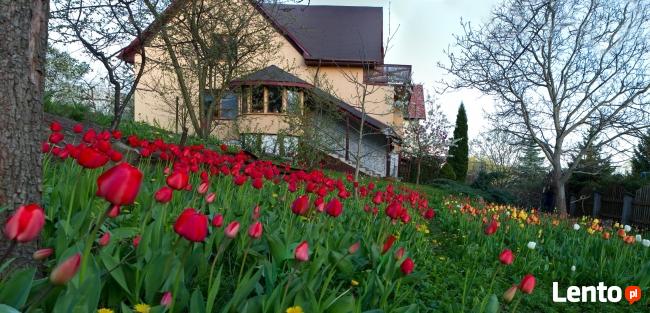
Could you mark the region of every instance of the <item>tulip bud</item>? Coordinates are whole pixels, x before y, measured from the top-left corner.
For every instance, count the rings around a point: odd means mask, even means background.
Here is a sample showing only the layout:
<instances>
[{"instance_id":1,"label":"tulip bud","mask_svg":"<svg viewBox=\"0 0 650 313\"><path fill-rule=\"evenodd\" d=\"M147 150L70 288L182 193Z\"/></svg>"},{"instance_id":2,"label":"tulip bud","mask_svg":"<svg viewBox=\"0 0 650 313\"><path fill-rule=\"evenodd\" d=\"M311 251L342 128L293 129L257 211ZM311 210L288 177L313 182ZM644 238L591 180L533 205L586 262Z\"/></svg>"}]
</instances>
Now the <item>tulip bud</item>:
<instances>
[{"instance_id":1,"label":"tulip bud","mask_svg":"<svg viewBox=\"0 0 650 313\"><path fill-rule=\"evenodd\" d=\"M129 205L134 202L140 188L143 176L142 171L127 163L121 163L106 171L98 177L97 182L98 187L96 195L105 199L109 202L115 205Z\"/></svg>"},{"instance_id":2,"label":"tulip bud","mask_svg":"<svg viewBox=\"0 0 650 313\"><path fill-rule=\"evenodd\" d=\"M498 228L498 224L496 220L493 219L487 226L484 231L486 235L492 235L496 232Z\"/></svg>"},{"instance_id":3,"label":"tulip bud","mask_svg":"<svg viewBox=\"0 0 650 313\"><path fill-rule=\"evenodd\" d=\"M211 221L212 226L217 227L217 228L221 227L223 223L223 219L224 219L222 214L216 214L212 219L212 223Z\"/></svg>"},{"instance_id":4,"label":"tulip bud","mask_svg":"<svg viewBox=\"0 0 650 313\"><path fill-rule=\"evenodd\" d=\"M208 191L209 185L207 182L203 182L201 183L200 183L197 189L197 192L200 194L204 194Z\"/></svg>"},{"instance_id":5,"label":"tulip bud","mask_svg":"<svg viewBox=\"0 0 650 313\"><path fill-rule=\"evenodd\" d=\"M263 230L263 226L261 222L257 221L250 226L248 233L250 237L254 239L258 239L261 237Z\"/></svg>"},{"instance_id":6,"label":"tulip bud","mask_svg":"<svg viewBox=\"0 0 650 313\"><path fill-rule=\"evenodd\" d=\"M383 254L385 254L391 248L393 244L396 239L397 238L392 235L389 235L389 236L386 240L383 246L382 253Z\"/></svg>"},{"instance_id":7,"label":"tulip bud","mask_svg":"<svg viewBox=\"0 0 650 313\"><path fill-rule=\"evenodd\" d=\"M171 305L172 299L172 293L170 292L165 292L162 297L160 303L161 306L168 307Z\"/></svg>"},{"instance_id":8,"label":"tulip bud","mask_svg":"<svg viewBox=\"0 0 650 313\"><path fill-rule=\"evenodd\" d=\"M141 237L142 236L138 235L133 238L133 244L134 248L137 248L141 240Z\"/></svg>"},{"instance_id":9,"label":"tulip bud","mask_svg":"<svg viewBox=\"0 0 650 313\"><path fill-rule=\"evenodd\" d=\"M337 199L339 198L334 198L328 202L325 208L326 213L331 216L334 217L338 217L342 212L343 208L341 202Z\"/></svg>"},{"instance_id":10,"label":"tulip bud","mask_svg":"<svg viewBox=\"0 0 650 313\"><path fill-rule=\"evenodd\" d=\"M177 219L174 225L174 231L181 236L190 241L195 242L203 242L207 236L208 228L208 217L192 208L186 208Z\"/></svg>"},{"instance_id":11,"label":"tulip bud","mask_svg":"<svg viewBox=\"0 0 650 313\"><path fill-rule=\"evenodd\" d=\"M405 251L404 247L401 247L396 251L395 256L396 260L401 260L404 255Z\"/></svg>"},{"instance_id":12,"label":"tulip bud","mask_svg":"<svg viewBox=\"0 0 650 313\"><path fill-rule=\"evenodd\" d=\"M120 206L118 205L113 205L107 214L107 215L109 218L113 218L117 217L120 213Z\"/></svg>"},{"instance_id":13,"label":"tulip bud","mask_svg":"<svg viewBox=\"0 0 650 313\"><path fill-rule=\"evenodd\" d=\"M305 262L309 260L309 245L307 241L302 241L296 248L294 254L295 259L302 262Z\"/></svg>"},{"instance_id":14,"label":"tulip bud","mask_svg":"<svg viewBox=\"0 0 650 313\"><path fill-rule=\"evenodd\" d=\"M354 254L359 250L360 246L360 242L357 242L353 244L348 248L348 253L350 254Z\"/></svg>"},{"instance_id":15,"label":"tulip bud","mask_svg":"<svg viewBox=\"0 0 650 313\"><path fill-rule=\"evenodd\" d=\"M214 193L210 193L205 196L205 200L208 204L213 203L216 199L216 194Z\"/></svg>"},{"instance_id":16,"label":"tulip bud","mask_svg":"<svg viewBox=\"0 0 650 313\"><path fill-rule=\"evenodd\" d=\"M306 215L309 209L309 196L307 195L302 195L294 200L291 207L292 212L297 215Z\"/></svg>"},{"instance_id":17,"label":"tulip bud","mask_svg":"<svg viewBox=\"0 0 650 313\"><path fill-rule=\"evenodd\" d=\"M55 251L51 248L43 248L45 249L40 249L34 252L33 255L33 259L39 261L46 259Z\"/></svg>"},{"instance_id":18,"label":"tulip bud","mask_svg":"<svg viewBox=\"0 0 650 313\"><path fill-rule=\"evenodd\" d=\"M236 221L234 221L227 225L224 231L225 235L230 238L235 238L238 232L240 227L240 223Z\"/></svg>"},{"instance_id":19,"label":"tulip bud","mask_svg":"<svg viewBox=\"0 0 650 313\"><path fill-rule=\"evenodd\" d=\"M77 253L56 266L52 272L50 276L50 280L52 284L57 285L64 285L73 278L76 274L79 268L81 261L81 254Z\"/></svg>"},{"instance_id":20,"label":"tulip bud","mask_svg":"<svg viewBox=\"0 0 650 313\"><path fill-rule=\"evenodd\" d=\"M103 246L107 246L110 242L111 236L110 232L106 231L100 238L99 241L99 245L103 247Z\"/></svg>"},{"instance_id":21,"label":"tulip bud","mask_svg":"<svg viewBox=\"0 0 650 313\"><path fill-rule=\"evenodd\" d=\"M502 297L505 302L508 303L512 302L515 296L517 291L517 287L516 285L512 285L509 289L505 291Z\"/></svg>"}]
</instances>

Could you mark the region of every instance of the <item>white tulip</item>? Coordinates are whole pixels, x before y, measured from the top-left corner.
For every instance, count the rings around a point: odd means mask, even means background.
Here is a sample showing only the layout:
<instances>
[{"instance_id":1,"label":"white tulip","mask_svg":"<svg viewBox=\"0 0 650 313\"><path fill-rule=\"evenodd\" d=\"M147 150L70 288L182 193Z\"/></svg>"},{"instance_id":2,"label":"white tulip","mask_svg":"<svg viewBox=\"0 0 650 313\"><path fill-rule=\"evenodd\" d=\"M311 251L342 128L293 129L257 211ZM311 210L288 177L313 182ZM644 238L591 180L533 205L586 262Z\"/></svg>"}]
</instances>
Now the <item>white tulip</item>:
<instances>
[{"instance_id":1,"label":"white tulip","mask_svg":"<svg viewBox=\"0 0 650 313\"><path fill-rule=\"evenodd\" d=\"M528 242L527 247L532 250L535 249L537 244L535 243L537 242L530 241L532 242Z\"/></svg>"},{"instance_id":2,"label":"white tulip","mask_svg":"<svg viewBox=\"0 0 650 313\"><path fill-rule=\"evenodd\" d=\"M632 226L626 225L624 226L624 230L626 233L631 231L631 227Z\"/></svg>"},{"instance_id":3,"label":"white tulip","mask_svg":"<svg viewBox=\"0 0 650 313\"><path fill-rule=\"evenodd\" d=\"M580 229L580 225L576 223L576 224L573 225L573 229L577 231Z\"/></svg>"},{"instance_id":4,"label":"white tulip","mask_svg":"<svg viewBox=\"0 0 650 313\"><path fill-rule=\"evenodd\" d=\"M576 268L576 266L574 265L572 266L571 267L571 271L574 272L575 272Z\"/></svg>"},{"instance_id":5,"label":"white tulip","mask_svg":"<svg viewBox=\"0 0 650 313\"><path fill-rule=\"evenodd\" d=\"M648 247L650 247L650 240L646 239L643 239L642 242L643 246Z\"/></svg>"},{"instance_id":6,"label":"white tulip","mask_svg":"<svg viewBox=\"0 0 650 313\"><path fill-rule=\"evenodd\" d=\"M641 235L639 234L638 233L635 237L636 241L638 242L642 242L643 239Z\"/></svg>"}]
</instances>

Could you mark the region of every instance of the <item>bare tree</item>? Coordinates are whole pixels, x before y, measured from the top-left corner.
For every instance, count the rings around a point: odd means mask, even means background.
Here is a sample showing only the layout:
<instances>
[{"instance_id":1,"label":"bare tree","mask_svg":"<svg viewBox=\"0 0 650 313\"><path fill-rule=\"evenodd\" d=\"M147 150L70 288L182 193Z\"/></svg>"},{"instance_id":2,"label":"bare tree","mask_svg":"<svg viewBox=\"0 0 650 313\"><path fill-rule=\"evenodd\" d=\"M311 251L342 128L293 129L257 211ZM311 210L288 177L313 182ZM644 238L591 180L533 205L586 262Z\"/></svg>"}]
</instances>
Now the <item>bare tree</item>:
<instances>
[{"instance_id":1,"label":"bare tree","mask_svg":"<svg viewBox=\"0 0 650 313\"><path fill-rule=\"evenodd\" d=\"M580 137L592 129L597 130L587 140L591 146L614 145L650 126L647 109L647 94L650 87L650 77L648 71L650 8L644 1L628 0L509 0L495 9L489 22L478 29L464 23L464 33L456 38L457 53L448 52L450 64L441 66L455 76L455 80L447 83L447 87L458 88L470 87L498 97L499 101L493 118L503 125L503 130L522 138L531 138L541 149L552 166L552 183L554 188L556 208L561 214L566 214L565 184L578 164L567 165L568 151L573 151L579 156L586 152L578 147Z\"/></svg>"},{"instance_id":2,"label":"bare tree","mask_svg":"<svg viewBox=\"0 0 650 313\"><path fill-rule=\"evenodd\" d=\"M60 44L81 44L86 54L102 65L112 89L112 108L113 118L111 124L111 129L116 129L119 125L126 107L130 105L138 83L144 72L145 68L144 60L134 75L131 66L119 57L123 48L132 38L141 38L143 33L143 25L152 20L140 1L124 0L53 0L52 21L50 28L56 35L54 42ZM143 45L137 45L133 48L144 57L145 53Z\"/></svg>"},{"instance_id":3,"label":"bare tree","mask_svg":"<svg viewBox=\"0 0 650 313\"><path fill-rule=\"evenodd\" d=\"M0 117L0 174L0 206L9 210L0 210L0 225L4 225L9 212L21 205L41 201L41 182L42 170L40 144L43 137L43 111L42 106L44 87L44 68L47 40L47 29L49 6L49 0L34 0L30 1L0 1L0 68L0 107L3 113ZM12 242L3 238L0 242L0 260L7 256L19 257L12 266L31 262L32 244L22 245L12 251L13 246Z\"/></svg>"},{"instance_id":4,"label":"bare tree","mask_svg":"<svg viewBox=\"0 0 650 313\"><path fill-rule=\"evenodd\" d=\"M404 138L402 146L402 153L407 157L416 160L416 184L420 184L422 161L427 157L440 157L445 155L451 145L455 142L449 138L448 130L451 125L441 108L440 104L435 103L430 97L427 101L430 108L423 121L417 120L409 121L404 128Z\"/></svg>"},{"instance_id":5,"label":"bare tree","mask_svg":"<svg viewBox=\"0 0 650 313\"><path fill-rule=\"evenodd\" d=\"M164 50L163 57L158 56L149 60L154 66L158 66L166 73L171 73L175 76L174 87L181 95L180 100L196 134L202 137L208 137L216 125L214 123L219 116L219 100L229 91L231 82L235 79L263 68L273 56L278 43L273 40L274 28L253 6L259 5L255 2L222 0L197 0L177 1L171 5L178 7L161 12L151 0L143 0L150 11L161 24L156 37L148 43ZM151 89L161 88L152 85ZM162 16L168 14L174 16Z\"/></svg>"},{"instance_id":6,"label":"bare tree","mask_svg":"<svg viewBox=\"0 0 650 313\"><path fill-rule=\"evenodd\" d=\"M491 170L509 172L516 164L522 148L521 140L516 136L501 129L492 129L481 133L477 139L472 140L473 155L481 161L486 160L489 164Z\"/></svg>"}]
</instances>

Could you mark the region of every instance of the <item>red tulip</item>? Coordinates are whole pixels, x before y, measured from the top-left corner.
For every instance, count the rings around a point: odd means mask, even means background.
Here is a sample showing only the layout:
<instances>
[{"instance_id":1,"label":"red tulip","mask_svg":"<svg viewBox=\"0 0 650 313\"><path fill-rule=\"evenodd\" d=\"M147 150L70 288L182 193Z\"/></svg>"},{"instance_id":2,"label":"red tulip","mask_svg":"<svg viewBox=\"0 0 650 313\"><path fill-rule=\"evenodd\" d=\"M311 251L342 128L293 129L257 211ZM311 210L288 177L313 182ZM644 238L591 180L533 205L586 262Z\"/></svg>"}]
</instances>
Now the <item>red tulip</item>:
<instances>
[{"instance_id":1,"label":"red tulip","mask_svg":"<svg viewBox=\"0 0 650 313\"><path fill-rule=\"evenodd\" d=\"M183 190L188 184L189 180L189 176L187 172L180 170L176 170L178 171L175 171L165 179L168 186L176 190Z\"/></svg>"},{"instance_id":2,"label":"red tulip","mask_svg":"<svg viewBox=\"0 0 650 313\"><path fill-rule=\"evenodd\" d=\"M373 197L372 202L376 205L378 205L383 202L382 195L382 193L377 191Z\"/></svg>"},{"instance_id":3,"label":"red tulip","mask_svg":"<svg viewBox=\"0 0 650 313\"><path fill-rule=\"evenodd\" d=\"M109 157L105 154L87 146L83 146L79 152L77 159L77 163L85 168L93 169L98 168L104 165L109 161Z\"/></svg>"},{"instance_id":4,"label":"red tulip","mask_svg":"<svg viewBox=\"0 0 650 313\"><path fill-rule=\"evenodd\" d=\"M487 226L484 231L486 235L492 235L496 232L498 228L498 224L496 220L493 219Z\"/></svg>"},{"instance_id":5,"label":"red tulip","mask_svg":"<svg viewBox=\"0 0 650 313\"><path fill-rule=\"evenodd\" d=\"M393 220L397 219L401 217L403 213L403 209L400 203L396 201L392 201L386 208L385 211L388 216Z\"/></svg>"},{"instance_id":6,"label":"red tulip","mask_svg":"<svg viewBox=\"0 0 650 313\"><path fill-rule=\"evenodd\" d=\"M40 249L34 252L33 255L33 259L38 261L46 259L55 251L51 248L43 248L45 249Z\"/></svg>"},{"instance_id":7,"label":"red tulip","mask_svg":"<svg viewBox=\"0 0 650 313\"><path fill-rule=\"evenodd\" d=\"M110 232L106 232L100 237L99 241L99 245L102 246L107 246L110 242L111 236Z\"/></svg>"},{"instance_id":8,"label":"red tulip","mask_svg":"<svg viewBox=\"0 0 650 313\"><path fill-rule=\"evenodd\" d=\"M162 297L160 303L161 306L168 307L171 305L172 299L172 293L170 292L165 292Z\"/></svg>"},{"instance_id":9,"label":"red tulip","mask_svg":"<svg viewBox=\"0 0 650 313\"><path fill-rule=\"evenodd\" d=\"M54 132L56 133L52 133L49 137L49 142L56 144L60 142L64 139L64 135L62 133Z\"/></svg>"},{"instance_id":10,"label":"red tulip","mask_svg":"<svg viewBox=\"0 0 650 313\"><path fill-rule=\"evenodd\" d=\"M253 210L252 219L255 220L259 219L260 215L261 208L258 206L260 205L256 205Z\"/></svg>"},{"instance_id":11,"label":"red tulip","mask_svg":"<svg viewBox=\"0 0 650 313\"><path fill-rule=\"evenodd\" d=\"M119 140L122 138L122 134L121 131L117 130L114 130L111 134L114 139Z\"/></svg>"},{"instance_id":12,"label":"red tulip","mask_svg":"<svg viewBox=\"0 0 650 313\"><path fill-rule=\"evenodd\" d=\"M83 132L83 125L80 123L73 125L73 132L75 133L79 133Z\"/></svg>"},{"instance_id":13,"label":"red tulip","mask_svg":"<svg viewBox=\"0 0 650 313\"><path fill-rule=\"evenodd\" d=\"M327 214L333 217L338 217L342 212L343 208L341 202L337 199L339 198L334 198L328 202L324 210L328 213Z\"/></svg>"},{"instance_id":14,"label":"red tulip","mask_svg":"<svg viewBox=\"0 0 650 313\"><path fill-rule=\"evenodd\" d=\"M173 190L167 186L162 186L155 194L155 200L160 203L167 203L172 200Z\"/></svg>"},{"instance_id":15,"label":"red tulip","mask_svg":"<svg viewBox=\"0 0 650 313\"><path fill-rule=\"evenodd\" d=\"M500 253L499 258L499 260L502 264L509 265L513 263L515 257L513 253L510 249L505 249Z\"/></svg>"},{"instance_id":16,"label":"red tulip","mask_svg":"<svg viewBox=\"0 0 650 313\"><path fill-rule=\"evenodd\" d=\"M56 266L50 275L50 282L55 285L64 285L73 278L76 274L79 268L81 261L81 254L77 253Z\"/></svg>"},{"instance_id":17,"label":"red tulip","mask_svg":"<svg viewBox=\"0 0 650 313\"><path fill-rule=\"evenodd\" d=\"M27 204L19 207L7 221L4 228L4 235L10 240L22 243L32 241L38 237L45 223L45 215L43 210L38 204Z\"/></svg>"},{"instance_id":18,"label":"red tulip","mask_svg":"<svg viewBox=\"0 0 650 313\"><path fill-rule=\"evenodd\" d=\"M302 195L295 199L291 207L293 213L297 215L306 215L309 209L309 204L310 206L308 195Z\"/></svg>"},{"instance_id":19,"label":"red tulip","mask_svg":"<svg viewBox=\"0 0 650 313\"><path fill-rule=\"evenodd\" d=\"M113 150L109 152L110 158L113 162L119 162L122 160L123 156L120 152Z\"/></svg>"},{"instance_id":20,"label":"red tulip","mask_svg":"<svg viewBox=\"0 0 650 313\"><path fill-rule=\"evenodd\" d=\"M219 228L220 227L223 225L223 219L224 219L222 214L216 214L212 219L212 223L211 221L212 226Z\"/></svg>"},{"instance_id":21,"label":"red tulip","mask_svg":"<svg viewBox=\"0 0 650 313\"><path fill-rule=\"evenodd\" d=\"M240 227L240 223L236 221L234 221L227 225L224 231L225 235L230 238L235 238L238 232Z\"/></svg>"},{"instance_id":22,"label":"red tulip","mask_svg":"<svg viewBox=\"0 0 650 313\"><path fill-rule=\"evenodd\" d=\"M174 225L174 231L181 236L190 241L195 242L203 242L207 236L208 228L208 217L192 208L186 208L177 219Z\"/></svg>"},{"instance_id":23,"label":"red tulip","mask_svg":"<svg viewBox=\"0 0 650 313\"><path fill-rule=\"evenodd\" d=\"M82 139L85 142L90 143L94 141L96 137L96 133L94 129L90 128L92 129L87 130Z\"/></svg>"},{"instance_id":24,"label":"red tulip","mask_svg":"<svg viewBox=\"0 0 650 313\"><path fill-rule=\"evenodd\" d=\"M139 191L142 181L143 175L140 170L127 163L120 163L101 174L97 180L98 189L96 195L102 197L114 205L129 205L133 203Z\"/></svg>"},{"instance_id":25,"label":"red tulip","mask_svg":"<svg viewBox=\"0 0 650 313\"><path fill-rule=\"evenodd\" d=\"M415 265L413 261L410 257L407 257L402 263L400 266L401 270L404 275L409 275L413 270Z\"/></svg>"},{"instance_id":26,"label":"red tulip","mask_svg":"<svg viewBox=\"0 0 650 313\"><path fill-rule=\"evenodd\" d=\"M393 244L396 239L396 237L392 235L389 235L385 242L383 246L382 253L383 254L385 254L391 248Z\"/></svg>"},{"instance_id":27,"label":"red tulip","mask_svg":"<svg viewBox=\"0 0 650 313\"><path fill-rule=\"evenodd\" d=\"M263 180L260 178L256 178L252 180L252 185L254 188L259 190L260 189L263 187Z\"/></svg>"},{"instance_id":28,"label":"red tulip","mask_svg":"<svg viewBox=\"0 0 650 313\"><path fill-rule=\"evenodd\" d=\"M321 196L314 201L314 205L317 211L322 213L324 211L325 205L324 200Z\"/></svg>"},{"instance_id":29,"label":"red tulip","mask_svg":"<svg viewBox=\"0 0 650 313\"><path fill-rule=\"evenodd\" d=\"M141 236L140 235L136 235L133 239L133 244L134 248L137 248L138 247L141 240Z\"/></svg>"},{"instance_id":30,"label":"red tulip","mask_svg":"<svg viewBox=\"0 0 650 313\"><path fill-rule=\"evenodd\" d=\"M249 236L254 239L259 239L262 235L263 230L263 226L261 222L257 221L250 226L248 233Z\"/></svg>"},{"instance_id":31,"label":"red tulip","mask_svg":"<svg viewBox=\"0 0 650 313\"><path fill-rule=\"evenodd\" d=\"M526 274L520 283L519 288L521 291L527 294L531 294L532 293L536 283L536 281L535 277L531 274Z\"/></svg>"},{"instance_id":32,"label":"red tulip","mask_svg":"<svg viewBox=\"0 0 650 313\"><path fill-rule=\"evenodd\" d=\"M41 145L41 151L42 153L46 153L50 152L51 148L51 145L47 142L43 142Z\"/></svg>"},{"instance_id":33,"label":"red tulip","mask_svg":"<svg viewBox=\"0 0 650 313\"><path fill-rule=\"evenodd\" d=\"M244 175L237 175L235 176L234 177L234 184L238 186L240 186L244 184L247 181L248 177Z\"/></svg>"},{"instance_id":34,"label":"red tulip","mask_svg":"<svg viewBox=\"0 0 650 313\"><path fill-rule=\"evenodd\" d=\"M208 203L213 203L216 199L216 194L214 193L210 193L205 196L205 201Z\"/></svg>"},{"instance_id":35,"label":"red tulip","mask_svg":"<svg viewBox=\"0 0 650 313\"><path fill-rule=\"evenodd\" d=\"M348 248L348 253L351 254L355 254L358 250L360 247L360 242L357 242L353 244Z\"/></svg>"},{"instance_id":36,"label":"red tulip","mask_svg":"<svg viewBox=\"0 0 650 313\"><path fill-rule=\"evenodd\" d=\"M424 218L429 220L435 217L435 211L432 209L428 209L424 214Z\"/></svg>"},{"instance_id":37,"label":"red tulip","mask_svg":"<svg viewBox=\"0 0 650 313\"><path fill-rule=\"evenodd\" d=\"M220 149L222 152L226 152L228 150L228 146L226 144L222 144L220 145Z\"/></svg>"},{"instance_id":38,"label":"red tulip","mask_svg":"<svg viewBox=\"0 0 650 313\"><path fill-rule=\"evenodd\" d=\"M512 285L503 295L503 298L506 303L511 303L514 298L516 294L517 290L517 286L516 285Z\"/></svg>"},{"instance_id":39,"label":"red tulip","mask_svg":"<svg viewBox=\"0 0 650 313\"><path fill-rule=\"evenodd\" d=\"M309 260L309 245L307 241L303 241L297 246L296 246L294 254L295 259L302 262L305 262Z\"/></svg>"}]
</instances>

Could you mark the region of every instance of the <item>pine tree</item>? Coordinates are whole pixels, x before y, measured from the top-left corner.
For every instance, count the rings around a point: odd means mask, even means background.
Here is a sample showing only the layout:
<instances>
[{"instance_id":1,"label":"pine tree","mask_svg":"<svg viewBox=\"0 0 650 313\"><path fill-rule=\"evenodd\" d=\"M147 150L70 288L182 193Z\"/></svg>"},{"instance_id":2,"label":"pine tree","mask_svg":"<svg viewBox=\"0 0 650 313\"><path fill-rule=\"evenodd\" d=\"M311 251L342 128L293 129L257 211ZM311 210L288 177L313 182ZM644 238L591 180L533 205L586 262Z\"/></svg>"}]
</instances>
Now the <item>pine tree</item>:
<instances>
[{"instance_id":1,"label":"pine tree","mask_svg":"<svg viewBox=\"0 0 650 313\"><path fill-rule=\"evenodd\" d=\"M452 136L456 143L449 150L449 155L448 162L452 167L456 176L456 180L464 183L467 175L468 167L468 128L466 112L462 101L457 114L455 130Z\"/></svg>"},{"instance_id":2,"label":"pine tree","mask_svg":"<svg viewBox=\"0 0 650 313\"><path fill-rule=\"evenodd\" d=\"M582 143L579 147L580 151L584 147L589 144L586 148L584 153L578 160L575 155L570 165L570 167L573 163L578 162L575 170L569 181L570 189L575 192L579 192L582 188L586 187L599 188L606 184L606 181L611 178L614 171L615 170L608 158L604 157L600 146L593 146L588 143L588 139L591 135L592 131L585 136ZM593 142L597 140L592 140Z\"/></svg>"},{"instance_id":3,"label":"pine tree","mask_svg":"<svg viewBox=\"0 0 650 313\"><path fill-rule=\"evenodd\" d=\"M524 147L523 152L519 158L517 167L516 168L518 173L523 177L529 177L525 180L535 180L539 178L544 176L546 169L543 164L544 158L540 155L540 151L538 146L531 140L527 140Z\"/></svg>"},{"instance_id":4,"label":"pine tree","mask_svg":"<svg viewBox=\"0 0 650 313\"><path fill-rule=\"evenodd\" d=\"M650 172L650 130L646 135L641 138L641 140L637 146L634 151L634 155L631 162L632 168L632 175L636 177L640 177L642 173L646 172Z\"/></svg>"},{"instance_id":5,"label":"pine tree","mask_svg":"<svg viewBox=\"0 0 650 313\"><path fill-rule=\"evenodd\" d=\"M526 207L540 207L541 203L541 197L543 189L545 185L545 176L547 172L547 168L544 164L544 159L538 146L532 139L528 139L524 143L523 149L515 167L515 187L512 191L517 197L520 205Z\"/></svg>"}]
</instances>

